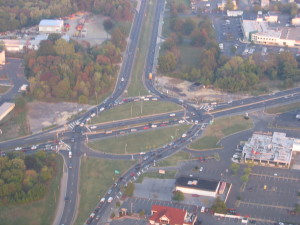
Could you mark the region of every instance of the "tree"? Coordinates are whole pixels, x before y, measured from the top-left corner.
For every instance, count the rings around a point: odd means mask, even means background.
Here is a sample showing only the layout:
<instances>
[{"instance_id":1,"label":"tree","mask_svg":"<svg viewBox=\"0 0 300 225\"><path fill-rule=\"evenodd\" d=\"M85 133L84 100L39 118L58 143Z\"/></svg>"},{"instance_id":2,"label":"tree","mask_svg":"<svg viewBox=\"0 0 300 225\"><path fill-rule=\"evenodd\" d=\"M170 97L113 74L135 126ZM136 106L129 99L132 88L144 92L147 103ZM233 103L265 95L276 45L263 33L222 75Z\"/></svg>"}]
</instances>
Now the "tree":
<instances>
[{"instance_id":1,"label":"tree","mask_svg":"<svg viewBox=\"0 0 300 225\"><path fill-rule=\"evenodd\" d=\"M245 168L244 170L244 174L249 176L252 170L251 168Z\"/></svg>"},{"instance_id":2,"label":"tree","mask_svg":"<svg viewBox=\"0 0 300 225\"><path fill-rule=\"evenodd\" d=\"M214 212L219 213L226 214L227 212L227 208L225 203L226 202L222 201L218 196L211 208Z\"/></svg>"},{"instance_id":3,"label":"tree","mask_svg":"<svg viewBox=\"0 0 300 225\"><path fill-rule=\"evenodd\" d=\"M230 10L234 10L234 5L232 0L226 0L226 2L225 9Z\"/></svg>"},{"instance_id":4,"label":"tree","mask_svg":"<svg viewBox=\"0 0 300 225\"><path fill-rule=\"evenodd\" d=\"M176 201L183 201L184 199L184 194L180 191L175 191L173 195L172 199Z\"/></svg>"},{"instance_id":5,"label":"tree","mask_svg":"<svg viewBox=\"0 0 300 225\"><path fill-rule=\"evenodd\" d=\"M240 167L240 165L236 163L232 163L230 166L230 168L234 175L237 175L237 173Z\"/></svg>"},{"instance_id":6,"label":"tree","mask_svg":"<svg viewBox=\"0 0 300 225\"><path fill-rule=\"evenodd\" d=\"M170 52L167 52L167 53L159 57L158 61L159 67L159 71L163 73L171 72L171 71L175 70L177 62L176 56Z\"/></svg>"},{"instance_id":7,"label":"tree","mask_svg":"<svg viewBox=\"0 0 300 225\"><path fill-rule=\"evenodd\" d=\"M105 20L104 19L103 25L105 30L107 31L111 30L114 26L114 25L113 21L109 18Z\"/></svg>"},{"instance_id":8,"label":"tree","mask_svg":"<svg viewBox=\"0 0 300 225\"><path fill-rule=\"evenodd\" d=\"M182 32L183 34L188 36L189 35L190 35L195 28L196 26L195 22L191 19L186 19L183 24L182 28Z\"/></svg>"},{"instance_id":9,"label":"tree","mask_svg":"<svg viewBox=\"0 0 300 225\"><path fill-rule=\"evenodd\" d=\"M146 216L145 215L145 211L143 210L142 210L139 212L139 216L142 217Z\"/></svg>"},{"instance_id":10,"label":"tree","mask_svg":"<svg viewBox=\"0 0 300 225\"><path fill-rule=\"evenodd\" d=\"M300 213L300 204L296 204L295 207L294 211L297 213Z\"/></svg>"},{"instance_id":11,"label":"tree","mask_svg":"<svg viewBox=\"0 0 300 225\"><path fill-rule=\"evenodd\" d=\"M245 174L240 177L240 178L243 183L247 183L249 179L249 175Z\"/></svg>"},{"instance_id":12,"label":"tree","mask_svg":"<svg viewBox=\"0 0 300 225\"><path fill-rule=\"evenodd\" d=\"M125 191L124 194L129 197L132 196L133 196L134 191L135 187L135 184L133 183L128 183L126 189L125 187Z\"/></svg>"}]
</instances>

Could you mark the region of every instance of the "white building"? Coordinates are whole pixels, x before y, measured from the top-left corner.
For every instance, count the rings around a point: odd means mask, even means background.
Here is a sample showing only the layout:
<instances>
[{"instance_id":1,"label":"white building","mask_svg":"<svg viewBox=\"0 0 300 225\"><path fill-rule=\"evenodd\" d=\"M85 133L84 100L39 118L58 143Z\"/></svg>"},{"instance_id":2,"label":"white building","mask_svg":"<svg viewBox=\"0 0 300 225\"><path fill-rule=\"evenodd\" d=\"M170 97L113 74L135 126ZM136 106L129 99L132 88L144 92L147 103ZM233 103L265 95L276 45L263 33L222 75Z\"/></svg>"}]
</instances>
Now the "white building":
<instances>
[{"instance_id":1,"label":"white building","mask_svg":"<svg viewBox=\"0 0 300 225\"><path fill-rule=\"evenodd\" d=\"M230 17L235 17L242 16L243 15L243 11L237 10L227 10L227 16Z\"/></svg>"},{"instance_id":2,"label":"white building","mask_svg":"<svg viewBox=\"0 0 300 225\"><path fill-rule=\"evenodd\" d=\"M63 20L41 20L39 26L39 32L42 33L61 33L63 29Z\"/></svg>"},{"instance_id":3,"label":"white building","mask_svg":"<svg viewBox=\"0 0 300 225\"><path fill-rule=\"evenodd\" d=\"M291 20L291 24L295 26L300 26L300 17L296 17Z\"/></svg>"},{"instance_id":4,"label":"white building","mask_svg":"<svg viewBox=\"0 0 300 225\"><path fill-rule=\"evenodd\" d=\"M265 21L247 20L243 20L242 26L243 30L244 38L250 41L251 39L251 35L254 33L264 32L268 30L268 23Z\"/></svg>"},{"instance_id":5,"label":"white building","mask_svg":"<svg viewBox=\"0 0 300 225\"><path fill-rule=\"evenodd\" d=\"M250 141L246 142L243 148L242 156L245 161L251 161L267 165L271 165L284 166L289 167L292 157L293 152L300 152L300 139L296 139L287 137L285 133L273 132L275 133L265 133L255 132L249 140Z\"/></svg>"},{"instance_id":6,"label":"white building","mask_svg":"<svg viewBox=\"0 0 300 225\"><path fill-rule=\"evenodd\" d=\"M176 185L175 189L176 191L180 191L187 194L192 194L204 196L215 197L217 196L218 190L220 186L220 182L218 181L210 180L206 180L193 177L179 177L176 181L175 185Z\"/></svg>"}]
</instances>

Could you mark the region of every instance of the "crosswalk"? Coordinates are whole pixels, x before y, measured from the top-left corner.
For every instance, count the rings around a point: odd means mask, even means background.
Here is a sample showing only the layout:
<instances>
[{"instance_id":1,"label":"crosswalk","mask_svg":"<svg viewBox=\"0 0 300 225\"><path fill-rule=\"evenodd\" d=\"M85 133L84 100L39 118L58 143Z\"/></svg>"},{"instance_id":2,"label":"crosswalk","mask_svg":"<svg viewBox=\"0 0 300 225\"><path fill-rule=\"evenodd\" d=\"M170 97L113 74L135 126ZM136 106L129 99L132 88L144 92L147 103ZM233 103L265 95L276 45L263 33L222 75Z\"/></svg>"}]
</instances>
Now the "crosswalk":
<instances>
[{"instance_id":1,"label":"crosswalk","mask_svg":"<svg viewBox=\"0 0 300 225\"><path fill-rule=\"evenodd\" d=\"M75 121L69 124L68 125L71 130L73 130L73 129L75 126L80 124L80 121L78 120Z\"/></svg>"},{"instance_id":2,"label":"crosswalk","mask_svg":"<svg viewBox=\"0 0 300 225\"><path fill-rule=\"evenodd\" d=\"M210 105L201 105L200 108L200 110L205 110L206 112L210 111L214 109L214 106Z\"/></svg>"}]
</instances>

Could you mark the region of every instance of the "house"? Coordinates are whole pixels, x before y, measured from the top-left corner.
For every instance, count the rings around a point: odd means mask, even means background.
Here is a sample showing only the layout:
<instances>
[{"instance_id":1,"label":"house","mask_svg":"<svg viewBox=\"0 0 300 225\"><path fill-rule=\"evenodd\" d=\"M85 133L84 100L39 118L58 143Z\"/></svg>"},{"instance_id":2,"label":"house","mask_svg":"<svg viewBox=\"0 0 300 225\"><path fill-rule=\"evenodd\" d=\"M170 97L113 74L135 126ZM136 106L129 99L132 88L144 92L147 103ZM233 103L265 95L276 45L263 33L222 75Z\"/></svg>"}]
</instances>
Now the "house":
<instances>
[{"instance_id":1,"label":"house","mask_svg":"<svg viewBox=\"0 0 300 225\"><path fill-rule=\"evenodd\" d=\"M0 49L0 65L5 65L5 50L3 50L1 51Z\"/></svg>"},{"instance_id":2,"label":"house","mask_svg":"<svg viewBox=\"0 0 300 225\"><path fill-rule=\"evenodd\" d=\"M151 216L149 219L149 223L153 225L167 225L165 224L172 225L194 225L197 219L197 217L195 214L187 212L186 210L182 209L164 206L158 205L152 205L151 212Z\"/></svg>"}]
</instances>

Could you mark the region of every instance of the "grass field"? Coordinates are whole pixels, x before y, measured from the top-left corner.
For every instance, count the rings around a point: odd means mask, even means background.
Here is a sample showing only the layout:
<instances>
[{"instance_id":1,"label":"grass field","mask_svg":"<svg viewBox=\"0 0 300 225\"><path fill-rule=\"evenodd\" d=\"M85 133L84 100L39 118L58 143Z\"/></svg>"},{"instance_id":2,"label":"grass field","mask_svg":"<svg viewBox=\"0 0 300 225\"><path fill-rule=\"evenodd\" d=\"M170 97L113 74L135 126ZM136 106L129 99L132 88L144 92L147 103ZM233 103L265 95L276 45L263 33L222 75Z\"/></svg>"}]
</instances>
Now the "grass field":
<instances>
[{"instance_id":1,"label":"grass field","mask_svg":"<svg viewBox=\"0 0 300 225\"><path fill-rule=\"evenodd\" d=\"M115 170L119 170L121 174L126 171L129 167L135 163L135 161L111 160L106 159L86 158L82 158L80 172L80 185L79 189L80 195L80 201L78 213L75 223L75 225L82 225L88 217L93 210L97 203L100 199L108 190L110 186L114 183L114 179L118 178L114 173Z\"/></svg>"},{"instance_id":2,"label":"grass field","mask_svg":"<svg viewBox=\"0 0 300 225\"><path fill-rule=\"evenodd\" d=\"M276 114L283 113L297 109L299 109L300 107L300 102L296 102L298 103L294 103L280 106L272 108L269 108L264 111L267 113L272 114Z\"/></svg>"},{"instance_id":3,"label":"grass field","mask_svg":"<svg viewBox=\"0 0 300 225\"><path fill-rule=\"evenodd\" d=\"M218 141L224 137L240 131L248 129L252 127L253 126L252 121L251 119L246 120L243 116L231 116L233 117L228 117L217 119L215 120L213 124L208 126L204 133L203 137L198 140L190 145L189 147L193 149L200 150L211 149L219 147L217 144Z\"/></svg>"},{"instance_id":4,"label":"grass field","mask_svg":"<svg viewBox=\"0 0 300 225\"><path fill-rule=\"evenodd\" d=\"M158 162L157 165L157 166L161 167L176 166L178 163L179 162L183 160L187 160L190 159L190 153L180 151L167 158L162 161Z\"/></svg>"},{"instance_id":5,"label":"grass field","mask_svg":"<svg viewBox=\"0 0 300 225\"><path fill-rule=\"evenodd\" d=\"M146 177L149 178L166 179L174 179L177 171L165 171L165 174L160 174L157 172L153 172L145 173L140 176L139 177L136 182L138 183L142 183L144 178Z\"/></svg>"},{"instance_id":6,"label":"grass field","mask_svg":"<svg viewBox=\"0 0 300 225\"><path fill-rule=\"evenodd\" d=\"M145 63L147 59L148 48L150 44L151 33L152 31L152 26L154 18L155 12L156 2L155 0L151 0L149 1L148 2L146 12L146 16L144 17L144 21L142 25L142 32L141 32L137 51L135 57L135 62L132 73L130 84L129 86L127 95L130 96L134 96L145 95L149 92L144 88L142 77L144 76L144 69Z\"/></svg>"},{"instance_id":7,"label":"grass field","mask_svg":"<svg viewBox=\"0 0 300 225\"><path fill-rule=\"evenodd\" d=\"M142 102L133 102L120 105L102 113L99 116L92 118L92 123L98 123L116 120L119 120L131 118L142 116L150 115L160 113L164 113L172 111L174 111L182 109L182 107L173 103L169 102L153 101L149 101L145 102L141 101Z\"/></svg>"},{"instance_id":8,"label":"grass field","mask_svg":"<svg viewBox=\"0 0 300 225\"><path fill-rule=\"evenodd\" d=\"M118 136L114 138L107 139L90 142L88 144L90 148L104 152L116 154L126 154L142 152L148 151L164 145L179 137L191 127L190 125L180 125L182 126L177 126L166 128L155 129L155 130L140 133L125 135L127 136Z\"/></svg>"},{"instance_id":9,"label":"grass field","mask_svg":"<svg viewBox=\"0 0 300 225\"><path fill-rule=\"evenodd\" d=\"M10 88L10 86L1 86L0 84L0 94L7 92Z\"/></svg>"},{"instance_id":10,"label":"grass field","mask_svg":"<svg viewBox=\"0 0 300 225\"><path fill-rule=\"evenodd\" d=\"M62 170L63 160L60 156L57 158L58 162L58 173L56 177L52 181L49 187L49 191L45 197L41 200L28 204L19 205L15 206L10 206L0 207L0 225L15 225L19 224L26 225L51 225L54 218L55 211L56 207L56 200L58 200L59 194L59 189L60 181L62 174Z\"/></svg>"}]
</instances>

